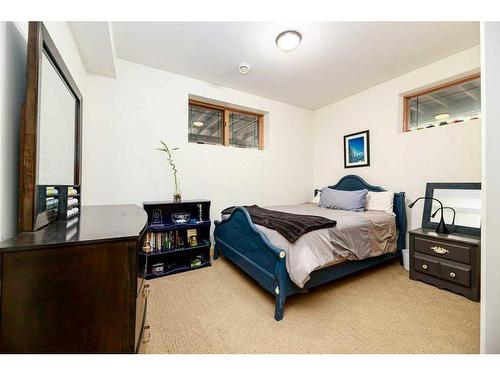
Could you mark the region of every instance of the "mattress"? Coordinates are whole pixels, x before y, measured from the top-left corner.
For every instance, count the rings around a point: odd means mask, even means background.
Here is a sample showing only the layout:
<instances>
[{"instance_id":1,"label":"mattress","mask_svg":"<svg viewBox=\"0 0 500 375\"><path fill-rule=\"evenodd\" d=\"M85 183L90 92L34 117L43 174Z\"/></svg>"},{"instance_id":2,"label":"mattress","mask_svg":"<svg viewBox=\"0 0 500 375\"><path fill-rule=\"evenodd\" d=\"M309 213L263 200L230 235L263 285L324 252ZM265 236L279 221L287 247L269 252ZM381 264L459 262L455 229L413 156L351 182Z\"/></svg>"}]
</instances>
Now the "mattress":
<instances>
[{"instance_id":1,"label":"mattress","mask_svg":"<svg viewBox=\"0 0 500 375\"><path fill-rule=\"evenodd\" d=\"M395 215L380 211L355 212L322 208L314 203L305 203L297 205L265 207L272 210L304 215L313 215L320 216L337 221L337 225L331 228L316 230L303 235L293 244L287 241L281 234L274 230L262 226L256 225L273 245L287 252L286 261L286 267L291 279L301 289L310 278L310 274L315 270L348 260L358 260L382 255L386 253L395 253L397 249L397 233Z\"/></svg>"}]
</instances>

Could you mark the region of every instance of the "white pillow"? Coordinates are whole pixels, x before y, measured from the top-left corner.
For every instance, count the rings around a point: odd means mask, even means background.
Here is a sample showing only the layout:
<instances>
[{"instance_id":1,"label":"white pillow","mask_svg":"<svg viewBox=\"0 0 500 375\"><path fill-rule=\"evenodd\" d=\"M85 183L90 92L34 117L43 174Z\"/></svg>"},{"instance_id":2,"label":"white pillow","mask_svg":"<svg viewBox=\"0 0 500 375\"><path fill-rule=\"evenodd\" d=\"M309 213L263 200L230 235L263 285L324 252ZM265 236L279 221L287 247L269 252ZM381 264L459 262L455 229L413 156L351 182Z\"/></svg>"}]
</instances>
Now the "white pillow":
<instances>
[{"instance_id":1,"label":"white pillow","mask_svg":"<svg viewBox=\"0 0 500 375\"><path fill-rule=\"evenodd\" d=\"M318 204L319 206L320 200L321 190L318 190L318 191L311 202L312 203Z\"/></svg>"},{"instance_id":2,"label":"white pillow","mask_svg":"<svg viewBox=\"0 0 500 375\"><path fill-rule=\"evenodd\" d=\"M371 192L369 191L366 197L366 201L365 208L367 210L379 211L383 211L389 213L393 213L393 209L394 193L393 191L379 192Z\"/></svg>"}]
</instances>

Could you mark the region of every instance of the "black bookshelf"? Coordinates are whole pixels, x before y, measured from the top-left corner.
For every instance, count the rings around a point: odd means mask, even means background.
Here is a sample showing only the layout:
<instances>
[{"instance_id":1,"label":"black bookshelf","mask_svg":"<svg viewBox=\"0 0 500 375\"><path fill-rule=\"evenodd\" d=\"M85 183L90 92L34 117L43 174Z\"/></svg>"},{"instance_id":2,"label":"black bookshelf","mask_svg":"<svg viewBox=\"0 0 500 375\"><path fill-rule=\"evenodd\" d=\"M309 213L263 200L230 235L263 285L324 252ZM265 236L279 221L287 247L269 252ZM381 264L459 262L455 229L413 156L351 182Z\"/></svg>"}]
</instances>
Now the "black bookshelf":
<instances>
[{"instance_id":1,"label":"black bookshelf","mask_svg":"<svg viewBox=\"0 0 500 375\"><path fill-rule=\"evenodd\" d=\"M144 270L146 280L210 266L210 251L211 247L210 232L211 225L210 214L210 200L187 200L180 202L168 201L144 202L143 206L148 216L148 225L142 249L139 253L139 269ZM176 213L184 213L189 214L189 219L183 223L175 222L171 216Z\"/></svg>"}]
</instances>

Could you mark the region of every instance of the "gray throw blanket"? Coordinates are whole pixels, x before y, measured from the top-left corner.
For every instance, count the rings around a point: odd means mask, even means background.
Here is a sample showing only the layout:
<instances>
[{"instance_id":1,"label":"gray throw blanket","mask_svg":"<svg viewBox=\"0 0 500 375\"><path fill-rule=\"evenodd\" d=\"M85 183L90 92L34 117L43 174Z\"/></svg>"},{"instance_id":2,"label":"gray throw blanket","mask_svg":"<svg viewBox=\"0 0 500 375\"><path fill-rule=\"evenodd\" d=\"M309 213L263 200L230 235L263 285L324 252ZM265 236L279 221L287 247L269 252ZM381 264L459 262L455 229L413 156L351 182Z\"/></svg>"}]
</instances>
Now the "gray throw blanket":
<instances>
[{"instance_id":1,"label":"gray throw blanket","mask_svg":"<svg viewBox=\"0 0 500 375\"><path fill-rule=\"evenodd\" d=\"M275 230L287 239L290 243L294 243L303 235L312 231L333 227L336 225L336 221L318 216L293 214L284 212L270 210L259 207L256 204L251 206L243 206L249 214L253 223L271 229ZM221 213L224 215L230 214L235 207L234 206L225 209Z\"/></svg>"}]
</instances>

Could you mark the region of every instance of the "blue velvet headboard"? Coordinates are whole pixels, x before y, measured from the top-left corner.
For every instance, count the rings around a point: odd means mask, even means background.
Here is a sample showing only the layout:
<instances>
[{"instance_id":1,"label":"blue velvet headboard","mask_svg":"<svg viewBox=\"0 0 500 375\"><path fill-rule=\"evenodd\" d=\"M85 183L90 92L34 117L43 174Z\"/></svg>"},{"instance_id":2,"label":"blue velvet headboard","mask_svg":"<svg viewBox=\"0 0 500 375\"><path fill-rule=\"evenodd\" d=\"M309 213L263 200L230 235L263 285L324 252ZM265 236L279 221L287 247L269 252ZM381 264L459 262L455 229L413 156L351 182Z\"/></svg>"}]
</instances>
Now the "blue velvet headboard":
<instances>
[{"instance_id":1,"label":"blue velvet headboard","mask_svg":"<svg viewBox=\"0 0 500 375\"><path fill-rule=\"evenodd\" d=\"M396 225L399 233L398 240L398 252L406 246L406 236L407 224L405 200L405 192L399 192L394 194L394 201L393 210L396 216ZM382 192L386 190L379 186L374 186L369 184L360 177L356 175L346 175L339 180L335 185L328 187L333 189L347 191L352 191L365 189L376 192ZM315 189L315 196L319 189Z\"/></svg>"}]
</instances>

